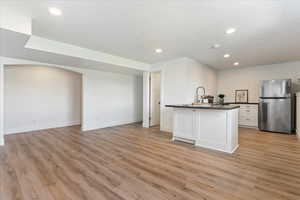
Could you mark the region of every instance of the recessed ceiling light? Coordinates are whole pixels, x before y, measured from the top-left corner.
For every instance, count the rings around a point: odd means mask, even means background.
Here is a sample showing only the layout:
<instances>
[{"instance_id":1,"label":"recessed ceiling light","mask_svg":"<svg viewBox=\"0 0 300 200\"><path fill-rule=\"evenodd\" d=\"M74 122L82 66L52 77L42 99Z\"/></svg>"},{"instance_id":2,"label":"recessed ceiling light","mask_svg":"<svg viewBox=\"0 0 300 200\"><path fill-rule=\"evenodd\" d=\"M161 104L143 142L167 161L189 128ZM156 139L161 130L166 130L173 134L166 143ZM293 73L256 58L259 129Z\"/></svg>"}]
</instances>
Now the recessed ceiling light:
<instances>
[{"instance_id":1,"label":"recessed ceiling light","mask_svg":"<svg viewBox=\"0 0 300 200\"><path fill-rule=\"evenodd\" d=\"M158 53L162 53L163 51L163 50L159 48L154 50L156 51L154 52Z\"/></svg>"},{"instance_id":2,"label":"recessed ceiling light","mask_svg":"<svg viewBox=\"0 0 300 200\"><path fill-rule=\"evenodd\" d=\"M53 7L51 7L48 9L51 14L54 15L58 16L62 15L62 11L60 9Z\"/></svg>"},{"instance_id":3,"label":"recessed ceiling light","mask_svg":"<svg viewBox=\"0 0 300 200\"><path fill-rule=\"evenodd\" d=\"M211 47L214 49L218 49L220 46L220 44L215 44Z\"/></svg>"},{"instance_id":4,"label":"recessed ceiling light","mask_svg":"<svg viewBox=\"0 0 300 200\"><path fill-rule=\"evenodd\" d=\"M224 58L229 58L230 56L230 54L226 54L225 53Z\"/></svg>"},{"instance_id":5,"label":"recessed ceiling light","mask_svg":"<svg viewBox=\"0 0 300 200\"><path fill-rule=\"evenodd\" d=\"M236 62L232 65L237 66L239 65L239 62Z\"/></svg>"},{"instance_id":6,"label":"recessed ceiling light","mask_svg":"<svg viewBox=\"0 0 300 200\"><path fill-rule=\"evenodd\" d=\"M226 30L226 34L232 34L236 32L236 29L234 28L230 28Z\"/></svg>"}]
</instances>

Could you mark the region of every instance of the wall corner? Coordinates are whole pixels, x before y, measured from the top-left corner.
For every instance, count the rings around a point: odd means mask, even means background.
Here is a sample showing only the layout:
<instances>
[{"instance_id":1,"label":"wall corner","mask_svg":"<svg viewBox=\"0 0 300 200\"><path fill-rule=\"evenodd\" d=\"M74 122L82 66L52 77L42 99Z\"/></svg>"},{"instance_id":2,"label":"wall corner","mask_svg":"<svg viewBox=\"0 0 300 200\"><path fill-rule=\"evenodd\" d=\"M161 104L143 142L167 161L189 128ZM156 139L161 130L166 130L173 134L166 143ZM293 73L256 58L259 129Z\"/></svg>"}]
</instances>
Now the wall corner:
<instances>
[{"instance_id":1,"label":"wall corner","mask_svg":"<svg viewBox=\"0 0 300 200\"><path fill-rule=\"evenodd\" d=\"M149 115L150 117L149 103L150 93L149 95L150 89L150 72L144 72L143 75L143 127L145 128L149 128Z\"/></svg>"}]
</instances>

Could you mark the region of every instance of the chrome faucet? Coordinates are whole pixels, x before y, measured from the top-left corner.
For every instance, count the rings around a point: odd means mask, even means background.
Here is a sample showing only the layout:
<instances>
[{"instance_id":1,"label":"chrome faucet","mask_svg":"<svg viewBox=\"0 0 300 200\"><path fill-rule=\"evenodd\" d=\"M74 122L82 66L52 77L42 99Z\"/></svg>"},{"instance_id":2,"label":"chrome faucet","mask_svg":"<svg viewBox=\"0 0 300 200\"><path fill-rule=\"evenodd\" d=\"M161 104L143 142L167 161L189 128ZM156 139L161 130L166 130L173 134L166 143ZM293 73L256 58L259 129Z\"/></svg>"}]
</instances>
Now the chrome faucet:
<instances>
[{"instance_id":1,"label":"chrome faucet","mask_svg":"<svg viewBox=\"0 0 300 200\"><path fill-rule=\"evenodd\" d=\"M198 102L203 103L204 103L204 101L203 96L205 96L205 88L203 86L199 86L198 88L197 86L196 93L196 103L200 103ZM202 89L203 90L203 94L201 97L201 100L199 100L199 89Z\"/></svg>"}]
</instances>

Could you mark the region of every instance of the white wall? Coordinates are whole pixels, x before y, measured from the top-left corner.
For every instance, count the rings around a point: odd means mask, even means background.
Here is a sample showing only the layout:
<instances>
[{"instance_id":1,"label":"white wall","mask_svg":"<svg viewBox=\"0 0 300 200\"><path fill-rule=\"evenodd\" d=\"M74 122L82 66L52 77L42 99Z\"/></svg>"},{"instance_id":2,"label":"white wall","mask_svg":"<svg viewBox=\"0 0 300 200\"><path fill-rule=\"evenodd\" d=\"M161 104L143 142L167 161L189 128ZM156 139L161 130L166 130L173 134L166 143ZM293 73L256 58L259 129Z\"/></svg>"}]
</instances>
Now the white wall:
<instances>
[{"instance_id":1,"label":"white wall","mask_svg":"<svg viewBox=\"0 0 300 200\"><path fill-rule=\"evenodd\" d=\"M294 90L295 92L300 91L300 86L298 80L300 77L300 62L289 62L291 63L286 63L270 65L259 66L244 68L237 68L226 70L222 70L218 71L218 94L222 93L226 95L225 101L230 102L235 102L235 90L242 89L249 89L249 102L258 102L260 82L261 80L282 79L292 78L293 82Z\"/></svg>"},{"instance_id":2,"label":"white wall","mask_svg":"<svg viewBox=\"0 0 300 200\"><path fill-rule=\"evenodd\" d=\"M5 57L0 57L0 68L2 70L1 64L6 65L25 65L46 66L70 70L82 74L83 89L82 114L82 126L84 130L92 130L90 129L105 127L112 124L101 121L102 117L106 116L116 124L119 123L142 121L143 109L142 110L143 102L142 86L143 87L142 77L134 75L125 75L121 74L104 72L97 70L90 70L81 68L66 66L54 65L47 63L42 63L29 60L17 59ZM1 76L2 74L0 69L0 106L3 99L1 84L2 79ZM3 141L3 131L0 127L0 142ZM135 99L136 104L133 106L132 102L128 102L129 99ZM0 126L3 124L3 118L0 118ZM98 103L94 106L89 103L95 102ZM0 109L0 117L3 113L3 109ZM113 82L113 86L112 88L108 86ZM137 116L132 117L134 112ZM86 96L84 89L87 89ZM104 77L106 81L101 81ZM120 113L125 111L129 111L126 113ZM93 84L102 84L101 86ZM120 83L128 85L120 85ZM130 120L134 119L134 121Z\"/></svg>"},{"instance_id":3,"label":"white wall","mask_svg":"<svg viewBox=\"0 0 300 200\"><path fill-rule=\"evenodd\" d=\"M194 60L187 58L182 58L175 60L164 63L155 64L154 69L156 71L161 71L161 130L172 132L173 120L172 108L166 108L165 105L170 104L189 104L194 102L196 90L197 86L204 86L206 90L206 94L209 94L215 96L217 89L217 75L215 70Z\"/></svg>"},{"instance_id":4,"label":"white wall","mask_svg":"<svg viewBox=\"0 0 300 200\"><path fill-rule=\"evenodd\" d=\"M0 58L0 146L3 145L4 145L4 114L3 109L4 111L4 104L3 106L4 100L3 96L4 88L4 68L1 57Z\"/></svg>"},{"instance_id":5,"label":"white wall","mask_svg":"<svg viewBox=\"0 0 300 200\"><path fill-rule=\"evenodd\" d=\"M83 88L84 94L83 99L84 105L83 120L86 122L82 128L84 130L89 130L135 122L142 121L143 89L142 77L100 72L95 72L91 73L86 73L83 78Z\"/></svg>"},{"instance_id":6,"label":"white wall","mask_svg":"<svg viewBox=\"0 0 300 200\"><path fill-rule=\"evenodd\" d=\"M41 129L67 126L71 125L80 124L81 120L81 74L57 68L37 66L6 66L4 70L4 130L5 134L15 133Z\"/></svg>"},{"instance_id":7,"label":"white wall","mask_svg":"<svg viewBox=\"0 0 300 200\"><path fill-rule=\"evenodd\" d=\"M150 81L149 83L150 73L148 72L143 72L143 127L145 128L149 128L150 124L149 120L150 114L149 105L150 107L150 97L149 99L150 91Z\"/></svg>"}]
</instances>

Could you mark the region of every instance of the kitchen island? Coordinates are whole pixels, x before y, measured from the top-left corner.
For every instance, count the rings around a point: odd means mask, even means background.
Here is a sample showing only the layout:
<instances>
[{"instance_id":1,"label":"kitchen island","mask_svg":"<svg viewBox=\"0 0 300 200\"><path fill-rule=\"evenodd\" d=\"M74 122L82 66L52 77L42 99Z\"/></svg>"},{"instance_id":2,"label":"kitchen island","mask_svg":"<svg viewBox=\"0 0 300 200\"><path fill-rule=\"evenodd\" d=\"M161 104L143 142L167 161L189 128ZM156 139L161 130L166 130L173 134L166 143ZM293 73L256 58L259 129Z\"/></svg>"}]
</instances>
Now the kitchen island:
<instances>
[{"instance_id":1,"label":"kitchen island","mask_svg":"<svg viewBox=\"0 0 300 200\"><path fill-rule=\"evenodd\" d=\"M229 153L233 153L239 146L238 141L238 120L239 106L235 105L226 105L204 104L197 105L187 104L180 105L166 105L166 107L170 107L174 108L173 111L174 118L173 119L173 140L177 140L192 143L197 146L203 147L211 149L217 150Z\"/></svg>"}]
</instances>

